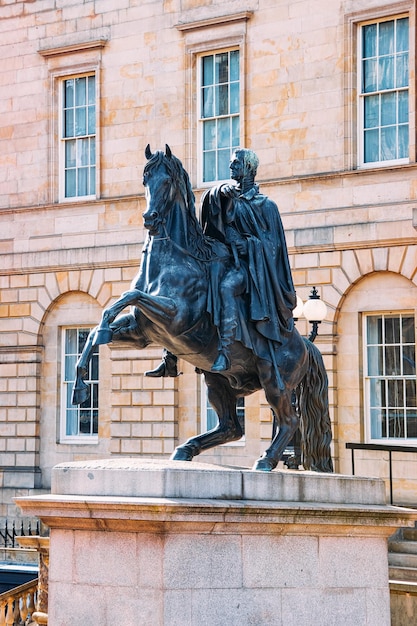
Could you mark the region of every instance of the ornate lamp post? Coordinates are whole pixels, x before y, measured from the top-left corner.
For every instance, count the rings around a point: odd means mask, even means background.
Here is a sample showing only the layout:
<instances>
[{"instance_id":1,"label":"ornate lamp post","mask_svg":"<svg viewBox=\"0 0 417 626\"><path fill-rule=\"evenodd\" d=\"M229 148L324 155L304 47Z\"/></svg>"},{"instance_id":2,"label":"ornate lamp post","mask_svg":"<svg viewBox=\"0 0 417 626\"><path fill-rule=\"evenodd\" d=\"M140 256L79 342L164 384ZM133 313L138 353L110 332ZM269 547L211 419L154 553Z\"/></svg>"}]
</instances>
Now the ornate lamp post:
<instances>
[{"instance_id":1,"label":"ornate lamp post","mask_svg":"<svg viewBox=\"0 0 417 626\"><path fill-rule=\"evenodd\" d=\"M324 319L327 313L327 305L321 300L316 287L313 287L309 296L309 299L303 304L301 300L297 296L297 305L293 312L294 318L296 319L302 315L306 318L308 322L312 324L312 329L308 338L313 343L318 333L318 326Z\"/></svg>"}]
</instances>

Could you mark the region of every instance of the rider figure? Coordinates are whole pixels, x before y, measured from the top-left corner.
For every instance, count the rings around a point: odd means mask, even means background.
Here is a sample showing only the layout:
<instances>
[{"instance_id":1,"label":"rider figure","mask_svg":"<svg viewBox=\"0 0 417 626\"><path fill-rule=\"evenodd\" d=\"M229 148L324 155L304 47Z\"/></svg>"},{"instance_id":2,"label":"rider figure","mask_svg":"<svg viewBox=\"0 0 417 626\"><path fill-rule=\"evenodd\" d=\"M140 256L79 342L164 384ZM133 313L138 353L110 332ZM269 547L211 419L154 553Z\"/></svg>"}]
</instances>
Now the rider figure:
<instances>
[{"instance_id":1,"label":"rider figure","mask_svg":"<svg viewBox=\"0 0 417 626\"><path fill-rule=\"evenodd\" d=\"M202 221L205 234L226 243L230 248L235 262L226 272L221 281L218 310L211 313L219 327L219 352L211 371L220 372L230 369L230 347L235 339L243 340L242 331L238 327L246 322L239 315L238 296L246 295L247 309L244 314L251 323L245 333L245 343L259 355L271 341L281 343L282 334L292 329L292 312L296 302L296 297L289 265L287 249L282 223L276 203L260 193L255 180L259 159L253 151L246 149L239 149L234 152L230 165L232 179L236 181L237 185L221 184L211 189L204 195L202 203ZM146 372L146 376L177 376L176 356L164 350L163 362L154 370Z\"/></svg>"}]
</instances>

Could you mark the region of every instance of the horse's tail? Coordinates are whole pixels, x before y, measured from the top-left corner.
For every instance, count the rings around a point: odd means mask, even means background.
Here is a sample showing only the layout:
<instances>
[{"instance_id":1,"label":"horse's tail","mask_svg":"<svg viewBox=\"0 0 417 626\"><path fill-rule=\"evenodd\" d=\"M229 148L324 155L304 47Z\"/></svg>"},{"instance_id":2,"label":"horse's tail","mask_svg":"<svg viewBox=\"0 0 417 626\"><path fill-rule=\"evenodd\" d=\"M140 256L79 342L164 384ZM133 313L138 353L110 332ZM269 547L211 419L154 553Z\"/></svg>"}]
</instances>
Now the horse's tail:
<instances>
[{"instance_id":1,"label":"horse's tail","mask_svg":"<svg viewBox=\"0 0 417 626\"><path fill-rule=\"evenodd\" d=\"M305 469L323 472L334 472L330 448L332 436L328 399L328 380L321 353L312 342L304 338L307 349L309 362L307 373L296 389L300 418L300 425L302 437L302 459Z\"/></svg>"}]
</instances>

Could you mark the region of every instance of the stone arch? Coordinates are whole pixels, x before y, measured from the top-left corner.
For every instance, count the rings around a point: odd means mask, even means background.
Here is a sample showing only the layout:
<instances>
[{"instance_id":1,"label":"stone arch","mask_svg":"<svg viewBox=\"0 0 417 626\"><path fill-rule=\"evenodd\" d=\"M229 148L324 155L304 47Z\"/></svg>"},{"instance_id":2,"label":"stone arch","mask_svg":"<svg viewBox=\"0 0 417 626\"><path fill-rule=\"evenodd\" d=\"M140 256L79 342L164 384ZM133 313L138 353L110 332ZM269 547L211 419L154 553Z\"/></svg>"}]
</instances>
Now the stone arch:
<instances>
[{"instance_id":1,"label":"stone arch","mask_svg":"<svg viewBox=\"0 0 417 626\"><path fill-rule=\"evenodd\" d=\"M337 383L337 414L335 418L335 431L337 435L337 456L339 460L339 472L351 473L350 453L345 449L345 443L351 441L365 441L364 402L362 384L363 374L362 351L362 321L365 314L371 312L388 312L413 311L417 319L417 283L403 273L389 270L389 264L384 264L384 269L377 270L375 264L369 273L357 278L341 300L336 321L337 349L336 363ZM370 466L368 475L375 475L375 470Z\"/></svg>"},{"instance_id":2,"label":"stone arch","mask_svg":"<svg viewBox=\"0 0 417 626\"><path fill-rule=\"evenodd\" d=\"M44 354L41 365L40 388L40 466L42 474L42 487L49 487L51 468L58 463L79 459L108 456L110 409L110 360L107 346L101 347L100 380L104 382L100 387L100 407L99 442L89 445L81 445L60 443L60 382L61 352L61 337L62 327L76 325L94 327L101 317L102 306L95 297L83 291L72 290L62 293L60 289L58 295L51 303L42 319L41 339L44 349Z\"/></svg>"}]
</instances>

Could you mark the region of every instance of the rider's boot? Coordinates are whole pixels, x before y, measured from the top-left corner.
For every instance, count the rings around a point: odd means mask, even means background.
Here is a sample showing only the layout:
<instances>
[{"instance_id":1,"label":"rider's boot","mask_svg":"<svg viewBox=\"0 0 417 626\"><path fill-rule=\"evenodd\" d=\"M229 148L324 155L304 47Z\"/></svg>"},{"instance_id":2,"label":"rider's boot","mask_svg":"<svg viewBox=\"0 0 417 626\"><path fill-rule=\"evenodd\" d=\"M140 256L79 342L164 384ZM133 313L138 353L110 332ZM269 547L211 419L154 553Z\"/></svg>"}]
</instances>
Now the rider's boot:
<instances>
[{"instance_id":1,"label":"rider's boot","mask_svg":"<svg viewBox=\"0 0 417 626\"><path fill-rule=\"evenodd\" d=\"M211 372L221 372L229 370L231 366L230 348L235 339L236 331L238 320L237 318L238 314L236 302L234 297L228 299L224 306L221 317L220 330L220 346L218 355L211 368Z\"/></svg>"},{"instance_id":2,"label":"rider's boot","mask_svg":"<svg viewBox=\"0 0 417 626\"><path fill-rule=\"evenodd\" d=\"M177 367L177 357L166 349L164 349L161 363L154 369L145 372L145 376L150 377L176 377L179 375Z\"/></svg>"}]
</instances>

